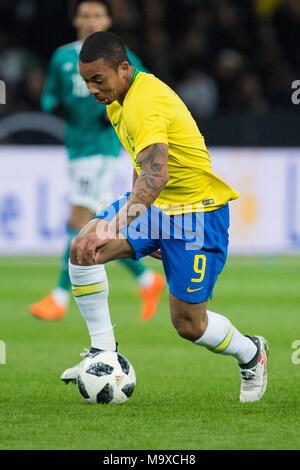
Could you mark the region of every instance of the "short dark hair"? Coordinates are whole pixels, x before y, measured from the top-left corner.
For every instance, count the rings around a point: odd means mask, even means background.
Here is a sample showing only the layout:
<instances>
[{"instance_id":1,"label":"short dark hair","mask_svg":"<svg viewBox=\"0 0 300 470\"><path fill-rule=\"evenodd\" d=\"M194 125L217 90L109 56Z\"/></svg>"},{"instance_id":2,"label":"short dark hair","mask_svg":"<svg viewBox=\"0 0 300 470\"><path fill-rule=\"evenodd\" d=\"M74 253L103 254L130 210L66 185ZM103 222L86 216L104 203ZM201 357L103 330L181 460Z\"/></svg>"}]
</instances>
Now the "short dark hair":
<instances>
[{"instance_id":1,"label":"short dark hair","mask_svg":"<svg viewBox=\"0 0 300 470\"><path fill-rule=\"evenodd\" d=\"M88 2L94 1L103 4L106 8L108 16L112 17L113 15L112 7L109 1L107 0L70 0L69 3L69 14L71 21L76 16L78 9L79 5L83 3Z\"/></svg>"},{"instance_id":2,"label":"short dark hair","mask_svg":"<svg viewBox=\"0 0 300 470\"><path fill-rule=\"evenodd\" d=\"M118 36L113 33L105 31L106 32L96 32L87 37L81 49L79 58L81 62L86 63L90 63L102 58L106 62L112 66L116 71L122 62L126 61L130 63L127 53L125 45L122 39Z\"/></svg>"}]
</instances>

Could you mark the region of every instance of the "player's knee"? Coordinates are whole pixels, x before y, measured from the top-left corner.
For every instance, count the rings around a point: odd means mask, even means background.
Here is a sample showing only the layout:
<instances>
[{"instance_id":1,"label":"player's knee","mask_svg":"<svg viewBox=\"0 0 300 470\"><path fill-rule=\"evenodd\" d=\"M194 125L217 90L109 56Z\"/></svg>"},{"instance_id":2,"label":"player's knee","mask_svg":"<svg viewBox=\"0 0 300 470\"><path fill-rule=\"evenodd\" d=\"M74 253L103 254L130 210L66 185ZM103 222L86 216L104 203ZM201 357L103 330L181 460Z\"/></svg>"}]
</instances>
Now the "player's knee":
<instances>
[{"instance_id":1,"label":"player's knee","mask_svg":"<svg viewBox=\"0 0 300 470\"><path fill-rule=\"evenodd\" d=\"M199 339L203 335L205 331L207 326L207 322L204 315L203 316L196 318L180 317L173 321L173 324L179 335L183 338L193 342Z\"/></svg>"},{"instance_id":2,"label":"player's knee","mask_svg":"<svg viewBox=\"0 0 300 470\"><path fill-rule=\"evenodd\" d=\"M81 238L80 234L79 234L72 239L70 245L70 260L72 264L78 264L77 258L78 248Z\"/></svg>"},{"instance_id":3,"label":"player's knee","mask_svg":"<svg viewBox=\"0 0 300 470\"><path fill-rule=\"evenodd\" d=\"M203 332L203 330L199 328L195 328L191 325L189 324L185 324L187 325L181 325L180 328L177 329L178 334L183 338L185 339L193 342L199 339L203 334L205 330Z\"/></svg>"}]
</instances>

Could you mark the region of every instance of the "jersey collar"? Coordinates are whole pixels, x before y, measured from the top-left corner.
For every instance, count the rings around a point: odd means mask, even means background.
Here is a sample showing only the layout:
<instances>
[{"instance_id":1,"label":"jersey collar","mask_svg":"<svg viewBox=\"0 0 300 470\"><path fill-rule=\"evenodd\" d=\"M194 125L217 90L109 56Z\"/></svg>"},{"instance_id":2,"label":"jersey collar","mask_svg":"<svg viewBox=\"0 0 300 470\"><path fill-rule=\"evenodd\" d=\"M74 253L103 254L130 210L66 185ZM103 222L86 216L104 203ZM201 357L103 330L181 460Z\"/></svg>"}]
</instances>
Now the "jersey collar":
<instances>
[{"instance_id":1,"label":"jersey collar","mask_svg":"<svg viewBox=\"0 0 300 470\"><path fill-rule=\"evenodd\" d=\"M134 73L132 77L131 83L129 89L128 89L126 94L122 105L121 106L123 107L126 100L128 94L130 93L132 86L133 85L135 80L137 76L140 72L140 70L135 67L134 68Z\"/></svg>"},{"instance_id":2,"label":"jersey collar","mask_svg":"<svg viewBox=\"0 0 300 470\"><path fill-rule=\"evenodd\" d=\"M134 72L131 83L130 88L134 82L136 77L140 72L140 70L135 67L134 68Z\"/></svg>"}]
</instances>

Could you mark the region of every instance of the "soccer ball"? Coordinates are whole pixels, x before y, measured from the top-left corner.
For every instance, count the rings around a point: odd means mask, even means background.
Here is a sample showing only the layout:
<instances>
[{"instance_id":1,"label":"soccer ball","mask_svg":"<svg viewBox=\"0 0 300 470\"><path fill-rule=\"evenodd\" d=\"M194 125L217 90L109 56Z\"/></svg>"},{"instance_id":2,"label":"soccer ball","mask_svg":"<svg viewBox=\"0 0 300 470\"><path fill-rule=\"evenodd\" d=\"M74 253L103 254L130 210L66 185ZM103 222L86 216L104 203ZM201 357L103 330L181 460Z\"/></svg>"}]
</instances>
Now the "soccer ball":
<instances>
[{"instance_id":1,"label":"soccer ball","mask_svg":"<svg viewBox=\"0 0 300 470\"><path fill-rule=\"evenodd\" d=\"M78 389L81 395L88 403L95 404L123 403L129 399L135 389L136 381L135 372L130 362L123 356L117 352L107 351L100 351L87 358L84 362L77 379Z\"/></svg>"}]
</instances>

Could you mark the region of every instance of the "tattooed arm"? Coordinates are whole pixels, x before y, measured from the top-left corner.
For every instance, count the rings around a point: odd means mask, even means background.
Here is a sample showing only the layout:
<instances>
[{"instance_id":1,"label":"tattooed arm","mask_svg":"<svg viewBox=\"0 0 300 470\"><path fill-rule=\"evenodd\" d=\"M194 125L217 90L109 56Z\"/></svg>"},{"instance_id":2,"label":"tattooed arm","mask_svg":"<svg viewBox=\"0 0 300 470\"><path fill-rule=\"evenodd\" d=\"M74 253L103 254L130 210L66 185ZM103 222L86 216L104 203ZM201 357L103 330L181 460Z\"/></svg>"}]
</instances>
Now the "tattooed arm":
<instances>
[{"instance_id":1,"label":"tattooed arm","mask_svg":"<svg viewBox=\"0 0 300 470\"><path fill-rule=\"evenodd\" d=\"M168 160L168 145L161 143L148 146L137 155L137 159L141 169L140 175L133 179L133 185L131 194L128 199L127 203L120 211L114 221L113 231L117 233L125 227L143 212L148 209L158 196L167 183L169 179L167 164Z\"/></svg>"},{"instance_id":2,"label":"tattooed arm","mask_svg":"<svg viewBox=\"0 0 300 470\"><path fill-rule=\"evenodd\" d=\"M137 172L136 171L134 167L133 172L132 185L132 189L134 185L138 176Z\"/></svg>"},{"instance_id":3,"label":"tattooed arm","mask_svg":"<svg viewBox=\"0 0 300 470\"><path fill-rule=\"evenodd\" d=\"M169 180L167 164L168 160L168 146L165 144L154 144L145 148L138 154L137 159L141 169L141 171L136 180L133 186L131 195L129 199L132 204L143 204L147 208L153 203Z\"/></svg>"}]
</instances>

